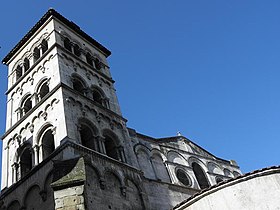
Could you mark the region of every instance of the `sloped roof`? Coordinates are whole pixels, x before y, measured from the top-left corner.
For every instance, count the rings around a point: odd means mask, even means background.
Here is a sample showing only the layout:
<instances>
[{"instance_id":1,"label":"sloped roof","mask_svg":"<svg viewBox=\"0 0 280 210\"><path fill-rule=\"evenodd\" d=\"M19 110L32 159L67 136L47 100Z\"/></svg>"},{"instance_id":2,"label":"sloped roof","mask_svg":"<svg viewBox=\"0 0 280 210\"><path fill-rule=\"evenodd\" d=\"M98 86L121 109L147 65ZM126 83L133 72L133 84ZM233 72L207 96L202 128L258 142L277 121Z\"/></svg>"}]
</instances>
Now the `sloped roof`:
<instances>
[{"instance_id":1,"label":"sloped roof","mask_svg":"<svg viewBox=\"0 0 280 210\"><path fill-rule=\"evenodd\" d=\"M111 52L106 48L80 29L81 28L71 21L70 21L53 9L49 9L43 16L30 30L18 43L7 55L3 58L2 63L6 64L9 60L25 43L28 39L30 39L33 34L46 22L49 17L54 16L66 25L84 38L99 49L104 52L104 53L107 57L111 55Z\"/></svg>"},{"instance_id":2,"label":"sloped roof","mask_svg":"<svg viewBox=\"0 0 280 210\"><path fill-rule=\"evenodd\" d=\"M177 142L183 139L184 139L191 143L207 154L213 157L218 160L224 161L228 163L230 163L230 161L217 157L197 144L193 141L189 139L184 136L175 136L159 138L156 138L149 136L136 132L136 135L143 139L143 140L150 141L157 143L164 143ZM240 168L237 166L236 166L236 167Z\"/></svg>"}]
</instances>

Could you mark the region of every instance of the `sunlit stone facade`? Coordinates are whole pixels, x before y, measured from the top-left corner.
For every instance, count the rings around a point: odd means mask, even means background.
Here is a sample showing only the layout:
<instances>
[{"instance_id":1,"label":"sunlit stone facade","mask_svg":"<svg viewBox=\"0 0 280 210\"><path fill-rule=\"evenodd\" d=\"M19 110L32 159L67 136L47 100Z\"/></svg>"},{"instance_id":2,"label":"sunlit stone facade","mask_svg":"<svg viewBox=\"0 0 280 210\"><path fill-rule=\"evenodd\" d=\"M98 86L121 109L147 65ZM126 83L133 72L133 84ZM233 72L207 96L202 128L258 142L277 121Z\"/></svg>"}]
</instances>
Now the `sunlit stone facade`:
<instances>
[{"instance_id":1,"label":"sunlit stone facade","mask_svg":"<svg viewBox=\"0 0 280 210\"><path fill-rule=\"evenodd\" d=\"M126 126L127 121L122 115L116 94L107 59L110 55L110 51L86 34L75 24L51 8L2 61L8 68L7 112L6 131L3 137L1 200L1 208L10 210L21 209L146 209L157 210L169 209L202 189L214 185L218 182L240 175L239 166L233 161L227 161L216 157L183 136L178 136L167 138L155 138L143 135Z\"/></svg>"}]
</instances>

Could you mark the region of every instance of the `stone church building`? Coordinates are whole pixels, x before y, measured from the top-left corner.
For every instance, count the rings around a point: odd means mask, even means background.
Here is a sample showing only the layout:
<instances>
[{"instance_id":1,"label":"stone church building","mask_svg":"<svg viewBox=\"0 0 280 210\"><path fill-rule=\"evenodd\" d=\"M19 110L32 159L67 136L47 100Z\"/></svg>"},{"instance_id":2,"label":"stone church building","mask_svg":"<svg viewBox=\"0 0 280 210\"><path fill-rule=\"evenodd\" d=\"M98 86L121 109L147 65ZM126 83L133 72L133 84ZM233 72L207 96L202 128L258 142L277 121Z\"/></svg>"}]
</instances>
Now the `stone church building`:
<instances>
[{"instance_id":1,"label":"stone church building","mask_svg":"<svg viewBox=\"0 0 280 210\"><path fill-rule=\"evenodd\" d=\"M235 161L228 161L215 156L185 137L180 135L166 138L155 138L139 133L126 125L127 120L123 117L117 98L107 59L111 52L83 31L74 23L64 17L51 8L19 42L7 55L2 61L8 68L7 110L6 125L6 131L3 137L1 194L0 201L0 209L11 210L50 210L77 209L100 210L110 209L117 210L168 210L197 193L201 192L218 183L236 177L240 177L241 172Z\"/></svg>"}]
</instances>

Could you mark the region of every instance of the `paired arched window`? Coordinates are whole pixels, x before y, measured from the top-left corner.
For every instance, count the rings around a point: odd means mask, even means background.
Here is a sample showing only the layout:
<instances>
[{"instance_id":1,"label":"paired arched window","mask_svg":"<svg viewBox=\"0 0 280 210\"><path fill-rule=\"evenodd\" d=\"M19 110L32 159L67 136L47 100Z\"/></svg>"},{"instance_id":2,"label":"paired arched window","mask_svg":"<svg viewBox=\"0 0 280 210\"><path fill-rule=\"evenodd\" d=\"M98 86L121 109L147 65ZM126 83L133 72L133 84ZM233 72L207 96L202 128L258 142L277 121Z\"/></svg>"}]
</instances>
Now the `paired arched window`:
<instances>
[{"instance_id":1,"label":"paired arched window","mask_svg":"<svg viewBox=\"0 0 280 210\"><path fill-rule=\"evenodd\" d=\"M43 134L42 139L42 151L43 159L47 158L55 149L54 138L54 136L51 129L48 130Z\"/></svg>"},{"instance_id":2,"label":"paired arched window","mask_svg":"<svg viewBox=\"0 0 280 210\"><path fill-rule=\"evenodd\" d=\"M196 178L201 189L208 188L209 186L209 184L205 174L203 170L199 164L195 162L193 162L192 165L193 170Z\"/></svg>"},{"instance_id":3,"label":"paired arched window","mask_svg":"<svg viewBox=\"0 0 280 210\"><path fill-rule=\"evenodd\" d=\"M43 55L48 49L48 42L44 39L43 39L40 44L41 50L42 50L42 54L41 54L39 47L35 47L33 51L34 63L41 57L41 55Z\"/></svg>"}]
</instances>

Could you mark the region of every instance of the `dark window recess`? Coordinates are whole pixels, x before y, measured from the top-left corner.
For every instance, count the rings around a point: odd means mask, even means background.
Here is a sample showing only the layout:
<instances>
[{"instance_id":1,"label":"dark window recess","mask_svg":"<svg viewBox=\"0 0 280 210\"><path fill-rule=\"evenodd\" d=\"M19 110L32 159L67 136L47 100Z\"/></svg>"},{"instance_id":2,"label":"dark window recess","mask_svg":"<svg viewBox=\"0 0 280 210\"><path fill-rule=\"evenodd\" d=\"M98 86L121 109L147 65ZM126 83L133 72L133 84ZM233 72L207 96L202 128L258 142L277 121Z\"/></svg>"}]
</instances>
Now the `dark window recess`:
<instances>
[{"instance_id":1,"label":"dark window recess","mask_svg":"<svg viewBox=\"0 0 280 210\"><path fill-rule=\"evenodd\" d=\"M43 155L43 159L47 158L55 149L54 141L54 137L51 130L49 130L43 135L42 139L42 143Z\"/></svg>"},{"instance_id":2,"label":"dark window recess","mask_svg":"<svg viewBox=\"0 0 280 210\"><path fill-rule=\"evenodd\" d=\"M44 54L48 49L48 43L44 38L41 43L42 53Z\"/></svg>"},{"instance_id":3,"label":"dark window recess","mask_svg":"<svg viewBox=\"0 0 280 210\"><path fill-rule=\"evenodd\" d=\"M21 157L20 155L20 163L21 177L25 176L32 168L32 152L31 148L27 147L23 150Z\"/></svg>"},{"instance_id":4,"label":"dark window recess","mask_svg":"<svg viewBox=\"0 0 280 210\"><path fill-rule=\"evenodd\" d=\"M87 53L86 56L86 61L89 65L93 66L93 61L92 57L90 53Z\"/></svg>"},{"instance_id":5,"label":"dark window recess","mask_svg":"<svg viewBox=\"0 0 280 210\"><path fill-rule=\"evenodd\" d=\"M82 82L77 79L73 79L73 89L84 95L85 88Z\"/></svg>"},{"instance_id":6,"label":"dark window recess","mask_svg":"<svg viewBox=\"0 0 280 210\"><path fill-rule=\"evenodd\" d=\"M33 51L34 62L36 62L40 57L40 51L36 46Z\"/></svg>"},{"instance_id":7,"label":"dark window recess","mask_svg":"<svg viewBox=\"0 0 280 210\"><path fill-rule=\"evenodd\" d=\"M108 156L114 159L119 160L117 148L114 141L113 140L113 139L107 136L106 138L105 136L105 147L107 156Z\"/></svg>"},{"instance_id":8,"label":"dark window recess","mask_svg":"<svg viewBox=\"0 0 280 210\"><path fill-rule=\"evenodd\" d=\"M74 54L79 57L81 55L81 51L79 46L76 44L74 46Z\"/></svg>"},{"instance_id":9,"label":"dark window recess","mask_svg":"<svg viewBox=\"0 0 280 210\"><path fill-rule=\"evenodd\" d=\"M87 126L86 125L82 125L80 129L80 133L81 141L82 145L86 147L91 149L95 150L98 148L94 148L94 134L91 129Z\"/></svg>"},{"instance_id":10,"label":"dark window recess","mask_svg":"<svg viewBox=\"0 0 280 210\"><path fill-rule=\"evenodd\" d=\"M67 38L65 38L64 41L64 45L65 49L66 49L71 52L72 52L72 48L70 40Z\"/></svg>"},{"instance_id":11,"label":"dark window recess","mask_svg":"<svg viewBox=\"0 0 280 210\"><path fill-rule=\"evenodd\" d=\"M93 92L92 96L94 101L101 105L103 105L102 100L102 96L99 91L95 90L93 90Z\"/></svg>"},{"instance_id":12,"label":"dark window recess","mask_svg":"<svg viewBox=\"0 0 280 210\"><path fill-rule=\"evenodd\" d=\"M216 183L219 183L223 181L223 179L219 177L216 178Z\"/></svg>"},{"instance_id":13,"label":"dark window recess","mask_svg":"<svg viewBox=\"0 0 280 210\"><path fill-rule=\"evenodd\" d=\"M208 188L209 186L207 179L203 170L200 165L194 162L192 165L193 170L196 178L201 189Z\"/></svg>"},{"instance_id":14,"label":"dark window recess","mask_svg":"<svg viewBox=\"0 0 280 210\"><path fill-rule=\"evenodd\" d=\"M32 109L32 105L31 98L30 98L26 99L26 100L23 105L23 109L25 114L30 110Z\"/></svg>"},{"instance_id":15,"label":"dark window recess","mask_svg":"<svg viewBox=\"0 0 280 210\"><path fill-rule=\"evenodd\" d=\"M46 95L49 93L49 85L48 87L47 83L44 83L41 88L39 94L41 99Z\"/></svg>"},{"instance_id":16,"label":"dark window recess","mask_svg":"<svg viewBox=\"0 0 280 210\"><path fill-rule=\"evenodd\" d=\"M23 72L22 71L22 67L18 65L16 69L16 80L17 80L22 76Z\"/></svg>"},{"instance_id":17,"label":"dark window recess","mask_svg":"<svg viewBox=\"0 0 280 210\"><path fill-rule=\"evenodd\" d=\"M30 67L30 63L28 58L25 58L24 61L24 65L23 63L24 67L24 72L26 72Z\"/></svg>"},{"instance_id":18,"label":"dark window recess","mask_svg":"<svg viewBox=\"0 0 280 210\"><path fill-rule=\"evenodd\" d=\"M100 61L98 61L100 60L96 58L94 62L95 64L96 69L99 70L102 68L102 65Z\"/></svg>"},{"instance_id":19,"label":"dark window recess","mask_svg":"<svg viewBox=\"0 0 280 210\"><path fill-rule=\"evenodd\" d=\"M183 184L187 186L190 186L190 181L187 175L186 174L182 169L178 169L176 173L176 175L179 181Z\"/></svg>"}]
</instances>

